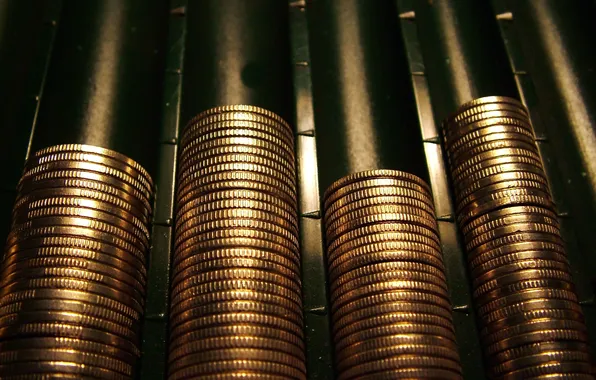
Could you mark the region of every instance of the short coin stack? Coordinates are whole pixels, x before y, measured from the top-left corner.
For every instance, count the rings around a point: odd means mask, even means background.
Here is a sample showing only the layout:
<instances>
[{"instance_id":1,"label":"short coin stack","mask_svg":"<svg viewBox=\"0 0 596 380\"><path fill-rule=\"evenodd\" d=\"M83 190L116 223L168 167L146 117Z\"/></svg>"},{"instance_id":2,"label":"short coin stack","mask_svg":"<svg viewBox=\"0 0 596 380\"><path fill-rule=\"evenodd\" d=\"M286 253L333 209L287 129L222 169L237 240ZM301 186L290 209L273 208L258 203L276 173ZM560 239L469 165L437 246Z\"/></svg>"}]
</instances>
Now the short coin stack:
<instances>
[{"instance_id":1,"label":"short coin stack","mask_svg":"<svg viewBox=\"0 0 596 380\"><path fill-rule=\"evenodd\" d=\"M394 170L374 170L350 175L333 183L324 195L324 219L326 235L333 329L338 375L338 379L351 379L438 378L461 379L461 372L443 263L432 198L428 185L416 176Z\"/></svg>"},{"instance_id":2,"label":"short coin stack","mask_svg":"<svg viewBox=\"0 0 596 380\"><path fill-rule=\"evenodd\" d=\"M36 379L52 377L130 379L133 375L133 367L139 355L139 323L143 311L146 280L146 256L149 246L149 226L152 209L153 184L147 172L135 162L120 154L103 148L81 145L60 145L43 149L30 157L18 186L18 196L13 211L13 220L1 269L0 284L0 378Z\"/></svg>"},{"instance_id":3,"label":"short coin stack","mask_svg":"<svg viewBox=\"0 0 596 380\"><path fill-rule=\"evenodd\" d=\"M276 114L257 107L241 105L230 105L207 110L196 117L188 124L181 138L177 184L177 204L171 297L169 379L196 378L206 379L233 376L259 379L272 377L305 378L305 358L304 353L295 164L293 129Z\"/></svg>"},{"instance_id":4,"label":"short coin stack","mask_svg":"<svg viewBox=\"0 0 596 380\"><path fill-rule=\"evenodd\" d=\"M516 100L504 97L485 97L466 103L444 123L444 134L456 198L458 222L464 235L473 285L473 294L481 326L481 336L491 378L527 378L544 375L550 378L572 374L573 378L590 378L591 369L585 325L573 284L548 184L534 138L527 111L523 105Z\"/></svg>"}]
</instances>

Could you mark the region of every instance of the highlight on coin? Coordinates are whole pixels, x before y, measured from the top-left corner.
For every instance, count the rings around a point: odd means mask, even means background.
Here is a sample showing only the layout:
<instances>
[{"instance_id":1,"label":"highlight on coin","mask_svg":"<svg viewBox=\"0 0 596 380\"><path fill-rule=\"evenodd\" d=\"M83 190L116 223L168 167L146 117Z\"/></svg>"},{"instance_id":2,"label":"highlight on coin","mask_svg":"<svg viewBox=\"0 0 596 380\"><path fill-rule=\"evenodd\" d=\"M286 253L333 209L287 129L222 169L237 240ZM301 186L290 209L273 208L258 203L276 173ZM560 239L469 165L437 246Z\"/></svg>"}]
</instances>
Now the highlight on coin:
<instances>
[{"instance_id":1,"label":"highlight on coin","mask_svg":"<svg viewBox=\"0 0 596 380\"><path fill-rule=\"evenodd\" d=\"M136 362L139 356L139 328L144 308L147 276L146 257L150 244L149 224L151 220L154 185L148 173L136 162L117 152L95 146L69 144L49 147L32 154L28 160L18 186L18 192L12 215L12 224L1 267L0 304L0 378L48 378L52 377L128 379L134 375Z\"/></svg>"},{"instance_id":2,"label":"highlight on coin","mask_svg":"<svg viewBox=\"0 0 596 380\"><path fill-rule=\"evenodd\" d=\"M169 355L169 379L231 377L306 379L301 287L294 135L291 126L279 116L265 109L248 105L228 105L204 111L189 122L181 135L178 160L174 246L172 265Z\"/></svg>"},{"instance_id":3,"label":"highlight on coin","mask_svg":"<svg viewBox=\"0 0 596 380\"><path fill-rule=\"evenodd\" d=\"M574 286L557 215L527 109L517 100L505 97L493 96L473 100L463 105L443 122L443 135L451 173L457 210L457 219L464 238L475 306L480 325L480 333L490 378L556 378L572 374L578 378L592 378L592 368L585 322Z\"/></svg>"},{"instance_id":4,"label":"highlight on coin","mask_svg":"<svg viewBox=\"0 0 596 380\"><path fill-rule=\"evenodd\" d=\"M457 348L440 242L430 188L423 180L411 174L392 170L373 170L345 176L334 183L326 190L323 200L332 324L338 379L353 379L371 375L383 378L429 378L462 379L462 372Z\"/></svg>"}]
</instances>

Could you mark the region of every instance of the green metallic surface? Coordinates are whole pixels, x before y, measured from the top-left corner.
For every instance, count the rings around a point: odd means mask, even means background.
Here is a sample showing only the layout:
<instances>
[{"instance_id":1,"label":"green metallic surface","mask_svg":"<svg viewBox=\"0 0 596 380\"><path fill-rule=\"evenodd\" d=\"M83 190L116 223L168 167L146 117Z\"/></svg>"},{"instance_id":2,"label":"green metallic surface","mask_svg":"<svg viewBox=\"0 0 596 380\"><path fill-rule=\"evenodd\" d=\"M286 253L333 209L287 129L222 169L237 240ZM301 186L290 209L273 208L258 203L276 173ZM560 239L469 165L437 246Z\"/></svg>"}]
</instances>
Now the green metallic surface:
<instances>
[{"instance_id":1,"label":"green metallic surface","mask_svg":"<svg viewBox=\"0 0 596 380\"><path fill-rule=\"evenodd\" d=\"M291 68L288 61L290 54L289 40L288 7L284 1L274 0L206 0L202 1L189 1L187 12L187 39L185 55L185 72L183 84L182 116L183 124L203 110L226 104L248 104L266 108L289 120L291 116Z\"/></svg>"},{"instance_id":2,"label":"green metallic surface","mask_svg":"<svg viewBox=\"0 0 596 380\"><path fill-rule=\"evenodd\" d=\"M457 230L439 136L441 119L466 100L487 94L519 97L529 108L538 143L560 215L572 267L592 339L596 343L594 295L596 207L591 153L594 130L596 57L590 43L596 31L592 21L596 8L595 1L522 0L485 2L469 0L318 0L281 2L270 0L208 0L202 1L166 0L51 0L38 2L31 13L32 0L0 0L0 175L0 236L6 236L15 187L29 146L32 126L36 126L32 149L58 143L87 142L118 150L149 167L157 186L153 234L139 379L163 379L166 373L168 300L177 137L188 119L205 108L228 103L248 103L271 109L293 122L296 128L307 362L310 379L333 379L319 192L340 177L354 171L382 167L406 170L428 178L433 190L453 306L457 337L466 379L484 379L481 351L476 333L465 260Z\"/></svg>"},{"instance_id":3,"label":"green metallic surface","mask_svg":"<svg viewBox=\"0 0 596 380\"><path fill-rule=\"evenodd\" d=\"M51 145L69 143L84 143L116 150L137 161L153 175L157 163L155 154L159 129L160 105L162 92L165 37L167 32L167 0L64 0L51 62L49 68L32 144L32 151Z\"/></svg>"},{"instance_id":4,"label":"green metallic surface","mask_svg":"<svg viewBox=\"0 0 596 380\"><path fill-rule=\"evenodd\" d=\"M407 62L394 3L389 1L345 0L313 0L306 3L309 22L315 120L317 132L320 189L324 190L334 181L350 173L371 169L384 168L408 171L423 178L428 178L412 89L409 81L404 79L409 77Z\"/></svg>"}]
</instances>

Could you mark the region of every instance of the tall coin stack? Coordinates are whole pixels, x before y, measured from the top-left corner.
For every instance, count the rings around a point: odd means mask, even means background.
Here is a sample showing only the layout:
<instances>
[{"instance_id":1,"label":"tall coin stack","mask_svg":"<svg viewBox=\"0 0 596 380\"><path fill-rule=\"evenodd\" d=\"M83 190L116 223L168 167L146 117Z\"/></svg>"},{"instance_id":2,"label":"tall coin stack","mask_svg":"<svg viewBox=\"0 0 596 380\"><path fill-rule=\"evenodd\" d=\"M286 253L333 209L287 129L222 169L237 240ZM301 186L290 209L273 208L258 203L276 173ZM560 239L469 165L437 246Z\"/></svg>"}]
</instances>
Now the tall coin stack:
<instances>
[{"instance_id":1,"label":"tall coin stack","mask_svg":"<svg viewBox=\"0 0 596 380\"><path fill-rule=\"evenodd\" d=\"M339 379L354 379L434 378L455 379L462 378L443 263L432 198L428 185L418 177L407 173L390 170L374 170L350 175L333 183L324 195L324 218L328 256L328 274L330 285L333 331Z\"/></svg>"},{"instance_id":2,"label":"tall coin stack","mask_svg":"<svg viewBox=\"0 0 596 380\"><path fill-rule=\"evenodd\" d=\"M285 121L275 114L264 109L245 105L231 105L211 109L199 114L188 124L181 138L177 184L177 204L171 297L169 379L239 377L248 378L305 378L305 356L304 352L294 144L293 130Z\"/></svg>"},{"instance_id":3,"label":"tall coin stack","mask_svg":"<svg viewBox=\"0 0 596 380\"><path fill-rule=\"evenodd\" d=\"M488 365L489 375L493 378L529 378L535 376L585 378L592 378L585 323L575 291L553 203L527 111L523 105L516 100L504 97L485 97L466 103L444 123L444 134L456 198L457 216L465 240L476 308L481 323L481 337Z\"/></svg>"},{"instance_id":4,"label":"tall coin stack","mask_svg":"<svg viewBox=\"0 0 596 380\"><path fill-rule=\"evenodd\" d=\"M133 367L139 356L139 322L143 312L146 278L146 256L149 246L149 226L152 210L153 184L147 172L134 161L118 153L98 147L82 145L59 145L41 150L30 157L18 186L18 196L13 210L12 228L8 238L0 278L0 377L4 379L35 379L52 377L130 379L133 375Z\"/></svg>"}]
</instances>

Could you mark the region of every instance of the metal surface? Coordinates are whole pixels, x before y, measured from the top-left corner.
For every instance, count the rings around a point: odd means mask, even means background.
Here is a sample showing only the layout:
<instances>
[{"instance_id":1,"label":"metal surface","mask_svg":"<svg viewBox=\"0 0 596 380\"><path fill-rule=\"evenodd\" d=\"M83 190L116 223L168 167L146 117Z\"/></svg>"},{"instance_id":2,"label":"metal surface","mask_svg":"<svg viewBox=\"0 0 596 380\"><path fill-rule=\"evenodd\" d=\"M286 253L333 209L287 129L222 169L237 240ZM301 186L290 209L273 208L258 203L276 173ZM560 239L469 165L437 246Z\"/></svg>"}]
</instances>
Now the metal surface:
<instances>
[{"instance_id":1,"label":"metal surface","mask_svg":"<svg viewBox=\"0 0 596 380\"><path fill-rule=\"evenodd\" d=\"M351 0L347 1L314 0L307 3L306 11L309 21L314 113L314 118L316 126L320 189L326 189L332 182L345 175L360 171L384 168L410 172L423 178L428 178L411 85L402 79L409 73L395 6L392 2ZM378 45L389 48L378 49Z\"/></svg>"},{"instance_id":2,"label":"metal surface","mask_svg":"<svg viewBox=\"0 0 596 380\"><path fill-rule=\"evenodd\" d=\"M159 130L160 106L164 68L164 46L167 29L167 2L163 0L94 0L82 2L69 0L63 2L56 39L44 89L44 101L40 106L31 147L33 151L55 144L78 143L100 146L121 152L141 163L150 173L154 173L157 164L155 153Z\"/></svg>"}]
</instances>

